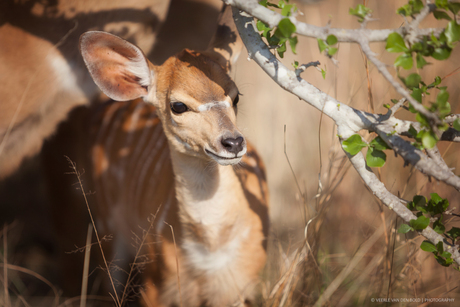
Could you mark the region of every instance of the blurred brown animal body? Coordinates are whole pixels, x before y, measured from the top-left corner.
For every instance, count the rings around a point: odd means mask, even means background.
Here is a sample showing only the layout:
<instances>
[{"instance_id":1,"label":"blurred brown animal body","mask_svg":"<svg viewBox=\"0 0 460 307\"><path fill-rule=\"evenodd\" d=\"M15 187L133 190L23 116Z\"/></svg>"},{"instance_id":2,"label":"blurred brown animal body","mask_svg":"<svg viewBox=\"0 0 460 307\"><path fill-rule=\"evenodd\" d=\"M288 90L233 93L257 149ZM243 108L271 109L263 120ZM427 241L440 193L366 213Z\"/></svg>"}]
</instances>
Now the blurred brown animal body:
<instances>
[{"instance_id":1,"label":"blurred brown animal body","mask_svg":"<svg viewBox=\"0 0 460 307\"><path fill-rule=\"evenodd\" d=\"M218 33L209 49L202 53L186 50L169 59L161 66L151 65L138 48L119 38L103 32L88 32L81 37L81 50L89 71L100 88L111 98L124 101L142 97L148 104L139 101L107 104L97 115L92 134L92 171L97 200L98 219L103 233L115 235L110 257L125 259L136 251L130 247L133 230L139 238L146 234L138 229L148 229L147 217L157 212L151 232L161 237L147 237L150 262L146 265L143 283L149 302L153 306L179 306L183 300L183 306L221 306L242 305L253 299L258 276L266 261L266 238L268 231L268 197L263 163L236 127L238 90L227 74L232 59L236 58L241 43L237 37L229 7L223 15Z\"/></svg>"},{"instance_id":2,"label":"blurred brown animal body","mask_svg":"<svg viewBox=\"0 0 460 307\"><path fill-rule=\"evenodd\" d=\"M93 29L111 31L138 44L148 53L154 45L158 30L166 17L169 5L168 0L135 0L131 1L117 0L83 1L72 0L28 1L2 0L0 4L0 97L2 97L0 105L0 180L16 170L24 158L35 155L41 149L43 141L55 131L58 123L65 119L71 109L94 100L100 93L92 81L78 52L78 38L83 32Z\"/></svg>"}]
</instances>

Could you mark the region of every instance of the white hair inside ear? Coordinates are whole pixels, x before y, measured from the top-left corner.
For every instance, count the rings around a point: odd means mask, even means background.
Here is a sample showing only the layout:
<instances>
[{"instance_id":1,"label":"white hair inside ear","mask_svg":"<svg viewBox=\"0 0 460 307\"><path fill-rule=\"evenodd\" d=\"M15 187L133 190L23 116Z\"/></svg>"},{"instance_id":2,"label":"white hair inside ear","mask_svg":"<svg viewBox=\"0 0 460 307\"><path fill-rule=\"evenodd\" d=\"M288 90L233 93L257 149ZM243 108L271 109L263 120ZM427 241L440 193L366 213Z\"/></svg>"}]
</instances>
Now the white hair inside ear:
<instances>
[{"instance_id":1,"label":"white hair inside ear","mask_svg":"<svg viewBox=\"0 0 460 307\"><path fill-rule=\"evenodd\" d=\"M140 79L138 81L141 86L146 87L150 86L152 80L152 75L153 75L150 70L147 62L144 56L140 50L136 49L136 53L139 55L135 58L131 58L130 61L125 63L126 69L131 73Z\"/></svg>"}]
</instances>

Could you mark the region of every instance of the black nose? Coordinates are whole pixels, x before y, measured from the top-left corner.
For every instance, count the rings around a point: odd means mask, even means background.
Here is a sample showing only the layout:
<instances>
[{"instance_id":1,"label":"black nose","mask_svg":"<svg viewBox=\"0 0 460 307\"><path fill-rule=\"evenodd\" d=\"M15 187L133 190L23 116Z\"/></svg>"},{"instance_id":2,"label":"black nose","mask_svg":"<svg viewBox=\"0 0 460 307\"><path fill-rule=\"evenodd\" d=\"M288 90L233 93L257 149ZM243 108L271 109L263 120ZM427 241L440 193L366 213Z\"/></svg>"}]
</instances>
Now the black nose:
<instances>
[{"instance_id":1,"label":"black nose","mask_svg":"<svg viewBox=\"0 0 460 307\"><path fill-rule=\"evenodd\" d=\"M244 140L243 137L238 137L236 138L230 138L222 139L221 143L225 148L228 151L236 154L243 150L243 144Z\"/></svg>"}]
</instances>

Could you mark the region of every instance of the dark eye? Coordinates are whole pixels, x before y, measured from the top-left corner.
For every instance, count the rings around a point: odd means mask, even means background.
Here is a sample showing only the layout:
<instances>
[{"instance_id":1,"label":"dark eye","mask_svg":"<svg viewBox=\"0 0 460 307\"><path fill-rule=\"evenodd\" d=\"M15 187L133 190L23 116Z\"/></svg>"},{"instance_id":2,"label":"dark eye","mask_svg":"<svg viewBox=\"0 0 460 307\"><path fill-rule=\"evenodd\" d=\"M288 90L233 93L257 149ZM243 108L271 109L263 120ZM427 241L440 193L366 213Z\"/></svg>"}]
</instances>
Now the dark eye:
<instances>
[{"instance_id":1,"label":"dark eye","mask_svg":"<svg viewBox=\"0 0 460 307\"><path fill-rule=\"evenodd\" d=\"M239 101L239 94L237 94L237 95L233 102L233 106L236 107Z\"/></svg>"},{"instance_id":2,"label":"dark eye","mask_svg":"<svg viewBox=\"0 0 460 307\"><path fill-rule=\"evenodd\" d=\"M173 102L175 103L171 103L171 110L176 114L180 114L185 112L188 111L188 108L184 103L180 102Z\"/></svg>"}]
</instances>

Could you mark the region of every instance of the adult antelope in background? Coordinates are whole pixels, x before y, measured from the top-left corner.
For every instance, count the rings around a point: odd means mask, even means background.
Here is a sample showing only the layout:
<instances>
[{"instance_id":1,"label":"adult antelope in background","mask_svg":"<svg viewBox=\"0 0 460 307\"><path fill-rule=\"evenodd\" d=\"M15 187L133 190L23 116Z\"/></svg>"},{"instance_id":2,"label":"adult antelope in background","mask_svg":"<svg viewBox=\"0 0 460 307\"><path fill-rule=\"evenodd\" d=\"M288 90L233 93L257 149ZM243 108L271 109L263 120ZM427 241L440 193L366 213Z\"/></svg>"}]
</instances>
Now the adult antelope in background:
<instances>
[{"instance_id":1,"label":"adult antelope in background","mask_svg":"<svg viewBox=\"0 0 460 307\"><path fill-rule=\"evenodd\" d=\"M167 60L160 67L150 63L139 48L113 35L102 32L86 32L80 39L81 52L93 79L105 94L115 100L126 101L141 98L147 103L138 100L126 103L120 102L107 104L93 115L91 155L97 214L101 232L114 234L110 256L127 261L137 251L132 246L132 231L142 238L142 230L149 227L148 217L157 212L152 232L159 236L147 236L150 261L143 272L143 284L150 306L221 306L242 305L253 300L259 273L265 264L268 223L267 191L263 163L235 125L239 90L227 74L241 47L241 43L232 20L231 8L227 7L222 15L220 25L211 46L204 52L185 50ZM169 224L174 231L175 245Z\"/></svg>"},{"instance_id":2,"label":"adult antelope in background","mask_svg":"<svg viewBox=\"0 0 460 307\"><path fill-rule=\"evenodd\" d=\"M99 98L100 92L90 77L78 51L78 38L87 30L102 30L116 34L140 46L149 57L154 56L160 63L173 54L182 49L181 42L193 40L197 45L206 44L212 34L208 35L205 28L213 27L221 1L217 0L104 0L93 1L72 0L0 0L0 180L13 173L25 158L33 156L39 152L45 139L54 133L59 122L65 120L68 114L73 108L93 102ZM172 23L167 18L167 14L176 16ZM174 37L177 41L172 41L169 37ZM162 27L166 19L167 26ZM193 35L194 31L200 35Z\"/></svg>"}]
</instances>

